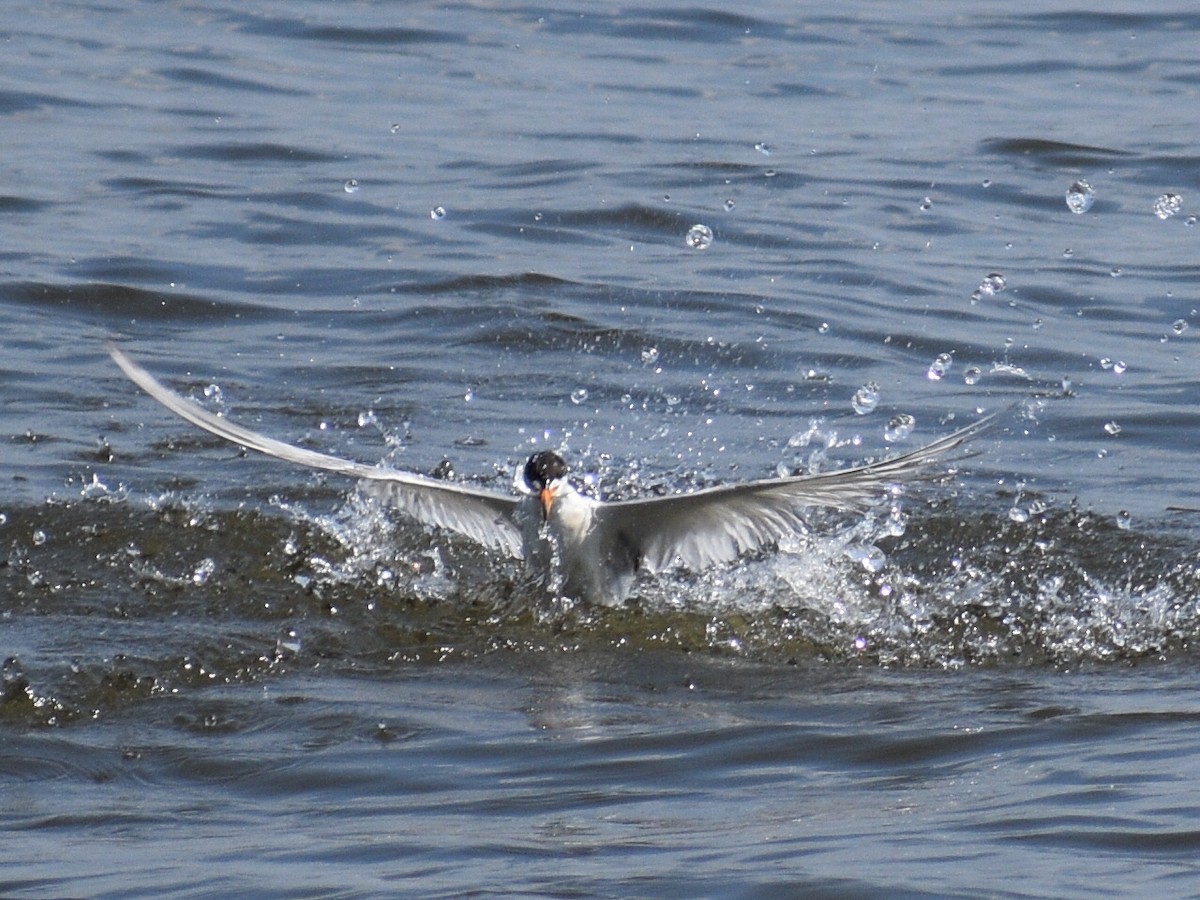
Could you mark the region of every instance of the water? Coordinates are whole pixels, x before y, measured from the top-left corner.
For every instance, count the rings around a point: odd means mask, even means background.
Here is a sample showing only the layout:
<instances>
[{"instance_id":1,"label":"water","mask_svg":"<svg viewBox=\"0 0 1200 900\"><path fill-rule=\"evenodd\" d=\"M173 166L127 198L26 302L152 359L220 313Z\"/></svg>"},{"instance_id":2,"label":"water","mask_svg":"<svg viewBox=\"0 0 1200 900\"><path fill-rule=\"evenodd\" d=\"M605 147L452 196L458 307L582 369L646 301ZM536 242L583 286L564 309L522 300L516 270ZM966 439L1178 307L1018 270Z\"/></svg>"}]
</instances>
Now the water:
<instances>
[{"instance_id":1,"label":"water","mask_svg":"<svg viewBox=\"0 0 1200 900\"><path fill-rule=\"evenodd\" d=\"M1194 13L1167 3L1083 15L1070 5L978 6L959 18L927 4L849 5L819 16L764 2L739 13L675 4L627 9L280 3L255 7L70 3L10 9L0 101L5 140L0 306L8 324L0 373L0 660L0 892L8 896L521 894L615 896L1196 894L1199 602L1195 228ZM508 490L515 464L542 446L567 452L591 492L635 496L851 463L914 447L991 411L1011 408L946 480L890 499L868 518L813 515L813 531L738 567L641 581L628 608L595 609L531 595L514 566L377 510L345 483L240 453L174 419L125 381L103 351L110 336L167 382L240 423L305 446ZM1091 204L1077 216L1067 191L1087 183Z\"/></svg>"},{"instance_id":2,"label":"water","mask_svg":"<svg viewBox=\"0 0 1200 900\"><path fill-rule=\"evenodd\" d=\"M1095 201L1095 192L1090 183L1084 180L1073 181L1067 191L1065 197L1068 208L1074 213L1082 215L1091 209Z\"/></svg>"}]
</instances>

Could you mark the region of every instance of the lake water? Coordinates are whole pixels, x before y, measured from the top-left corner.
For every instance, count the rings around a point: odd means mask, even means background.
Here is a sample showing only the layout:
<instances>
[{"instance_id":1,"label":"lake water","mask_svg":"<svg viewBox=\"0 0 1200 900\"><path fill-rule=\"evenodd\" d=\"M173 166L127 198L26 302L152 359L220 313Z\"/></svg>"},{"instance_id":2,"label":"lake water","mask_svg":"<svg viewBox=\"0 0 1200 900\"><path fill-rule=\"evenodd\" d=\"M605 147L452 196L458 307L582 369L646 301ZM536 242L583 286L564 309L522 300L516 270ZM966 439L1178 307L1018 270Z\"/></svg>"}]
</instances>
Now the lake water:
<instances>
[{"instance_id":1,"label":"lake water","mask_svg":"<svg viewBox=\"0 0 1200 900\"><path fill-rule=\"evenodd\" d=\"M116 3L6 6L0 100L6 176L0 188L0 310L6 323L0 397L0 894L7 896L1171 896L1200 894L1200 487L1195 456L1200 430L1200 158L1196 150L1200 16L1180 2L1129 5L853 3L821 9L763 1L734 12L694 4L511 6L481 3ZM513 466L542 446L566 452L596 495L625 497L862 462L915 447L996 410L1001 420L943 478L865 517L814 517L814 531L737 567L643 579L625 608L595 608L529 595L514 565L370 506L349 483L243 453L185 425L127 382L104 351L110 337L174 388L250 427L306 447L508 490Z\"/></svg>"}]
</instances>

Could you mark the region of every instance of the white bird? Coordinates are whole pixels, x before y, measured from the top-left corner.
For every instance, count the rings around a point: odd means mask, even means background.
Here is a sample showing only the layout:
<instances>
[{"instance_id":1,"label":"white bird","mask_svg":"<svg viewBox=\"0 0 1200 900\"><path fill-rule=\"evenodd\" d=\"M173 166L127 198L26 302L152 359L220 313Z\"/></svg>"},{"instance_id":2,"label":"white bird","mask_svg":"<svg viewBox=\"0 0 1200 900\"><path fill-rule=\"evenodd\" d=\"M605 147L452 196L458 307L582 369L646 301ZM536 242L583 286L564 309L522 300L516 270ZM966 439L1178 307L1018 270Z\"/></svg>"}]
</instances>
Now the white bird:
<instances>
[{"instance_id":1,"label":"white bird","mask_svg":"<svg viewBox=\"0 0 1200 900\"><path fill-rule=\"evenodd\" d=\"M676 565L695 571L735 560L805 529L803 511L810 506L865 511L890 487L918 476L942 455L958 447L992 423L994 414L919 449L884 461L821 474L754 480L661 497L603 502L582 495L568 482L566 462L550 449L533 453L513 481L520 498L402 471L371 466L291 445L241 427L168 389L115 345L109 345L110 356L128 377L162 405L189 422L228 441L286 461L359 479L364 493L397 508L423 524L458 532L491 550L522 560L561 596L608 605L620 604L630 593L639 570L654 574Z\"/></svg>"}]
</instances>

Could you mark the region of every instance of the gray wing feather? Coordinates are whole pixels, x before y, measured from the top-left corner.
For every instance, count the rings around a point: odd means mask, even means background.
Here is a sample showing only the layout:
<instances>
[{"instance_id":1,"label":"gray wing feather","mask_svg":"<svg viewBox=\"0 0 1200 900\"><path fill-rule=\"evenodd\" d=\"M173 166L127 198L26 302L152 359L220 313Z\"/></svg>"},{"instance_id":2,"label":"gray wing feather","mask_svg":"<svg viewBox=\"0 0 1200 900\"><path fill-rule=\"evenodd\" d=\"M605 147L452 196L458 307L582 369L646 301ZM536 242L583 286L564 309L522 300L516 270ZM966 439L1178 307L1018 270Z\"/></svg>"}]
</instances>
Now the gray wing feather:
<instances>
[{"instance_id":1,"label":"gray wing feather","mask_svg":"<svg viewBox=\"0 0 1200 900\"><path fill-rule=\"evenodd\" d=\"M994 414L915 451L883 461L822 474L732 484L674 496L603 504L596 509L596 526L607 545L628 548L651 574L663 570L678 560L691 570L732 561L747 552L759 549L804 529L803 512L810 506L862 511L878 501L887 486L914 479L940 457L959 446L994 423Z\"/></svg>"},{"instance_id":2,"label":"gray wing feather","mask_svg":"<svg viewBox=\"0 0 1200 900\"><path fill-rule=\"evenodd\" d=\"M292 463L360 479L365 493L397 508L422 523L455 531L489 548L516 558L522 558L522 534L514 519L518 500L486 490L438 481L421 475L371 466L291 445L257 433L210 412L167 388L116 346L110 344L108 350L114 361L130 379L161 404L188 422L228 441Z\"/></svg>"}]
</instances>

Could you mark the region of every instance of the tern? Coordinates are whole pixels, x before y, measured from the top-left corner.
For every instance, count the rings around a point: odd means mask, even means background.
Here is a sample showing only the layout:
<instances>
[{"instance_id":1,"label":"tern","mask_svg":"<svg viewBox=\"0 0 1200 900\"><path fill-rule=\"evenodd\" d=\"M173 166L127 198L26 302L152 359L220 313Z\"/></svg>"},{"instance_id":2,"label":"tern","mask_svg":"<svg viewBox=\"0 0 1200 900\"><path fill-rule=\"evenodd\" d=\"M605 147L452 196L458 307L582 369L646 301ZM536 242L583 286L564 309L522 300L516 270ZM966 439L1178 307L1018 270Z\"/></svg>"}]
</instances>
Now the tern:
<instances>
[{"instance_id":1,"label":"tern","mask_svg":"<svg viewBox=\"0 0 1200 900\"><path fill-rule=\"evenodd\" d=\"M373 466L290 445L240 426L167 388L114 344L108 345L109 354L125 374L155 400L190 423L232 443L295 464L357 478L365 494L394 507L422 524L456 532L495 552L522 560L560 596L595 604L618 605L630 595L639 572L654 574L679 565L693 572L733 561L805 530L804 511L812 506L862 512L877 502L889 488L920 476L937 460L993 423L994 414L911 452L881 461L825 473L747 481L660 497L604 502L584 496L569 481L566 461L552 449L533 452L513 481L519 497L399 470Z\"/></svg>"}]
</instances>

